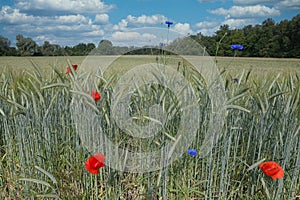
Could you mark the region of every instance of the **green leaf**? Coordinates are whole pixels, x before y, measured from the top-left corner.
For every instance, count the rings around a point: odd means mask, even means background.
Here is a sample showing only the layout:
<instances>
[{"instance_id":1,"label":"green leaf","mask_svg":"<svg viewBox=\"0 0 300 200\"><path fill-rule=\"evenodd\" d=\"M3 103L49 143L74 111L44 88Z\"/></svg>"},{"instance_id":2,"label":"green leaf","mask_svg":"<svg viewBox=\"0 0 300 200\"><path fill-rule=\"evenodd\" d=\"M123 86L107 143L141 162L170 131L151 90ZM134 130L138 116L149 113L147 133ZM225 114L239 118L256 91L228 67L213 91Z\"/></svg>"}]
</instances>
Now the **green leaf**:
<instances>
[{"instance_id":1,"label":"green leaf","mask_svg":"<svg viewBox=\"0 0 300 200\"><path fill-rule=\"evenodd\" d=\"M41 80L43 76L42 75L41 71L38 65L31 59L32 60L30 60L33 66L38 74L40 80Z\"/></svg>"},{"instance_id":2,"label":"green leaf","mask_svg":"<svg viewBox=\"0 0 300 200\"><path fill-rule=\"evenodd\" d=\"M42 90L51 88L56 87L68 87L68 85L63 83L55 83L53 84L52 84L41 87Z\"/></svg>"},{"instance_id":3,"label":"green leaf","mask_svg":"<svg viewBox=\"0 0 300 200\"><path fill-rule=\"evenodd\" d=\"M35 166L36 169L40 171L48 177L49 177L54 184L57 184L57 182L54 176L50 173L38 166Z\"/></svg>"},{"instance_id":4,"label":"green leaf","mask_svg":"<svg viewBox=\"0 0 300 200\"><path fill-rule=\"evenodd\" d=\"M226 108L229 109L235 109L240 110L245 112L250 113L251 111L247 109L237 105L227 105Z\"/></svg>"},{"instance_id":5,"label":"green leaf","mask_svg":"<svg viewBox=\"0 0 300 200\"><path fill-rule=\"evenodd\" d=\"M262 159L248 167L247 171L249 171L257 167L258 166L260 166L258 165L265 161L265 157L264 159Z\"/></svg>"},{"instance_id":6,"label":"green leaf","mask_svg":"<svg viewBox=\"0 0 300 200\"><path fill-rule=\"evenodd\" d=\"M36 195L36 197L43 198L53 198L60 199L58 195L54 194L39 194L41 195Z\"/></svg>"},{"instance_id":7,"label":"green leaf","mask_svg":"<svg viewBox=\"0 0 300 200\"><path fill-rule=\"evenodd\" d=\"M41 180L29 178L20 178L19 181L25 181L34 183L43 185L50 188L54 189L49 183Z\"/></svg>"},{"instance_id":8,"label":"green leaf","mask_svg":"<svg viewBox=\"0 0 300 200\"><path fill-rule=\"evenodd\" d=\"M265 189L265 194L266 192L267 199L271 199L269 190L268 189L263 179L264 178L259 179L261 180L263 188Z\"/></svg>"},{"instance_id":9,"label":"green leaf","mask_svg":"<svg viewBox=\"0 0 300 200\"><path fill-rule=\"evenodd\" d=\"M2 114L5 118L5 114L4 111L0 108L0 114Z\"/></svg>"},{"instance_id":10,"label":"green leaf","mask_svg":"<svg viewBox=\"0 0 300 200\"><path fill-rule=\"evenodd\" d=\"M246 95L246 93L249 89L250 88L246 88L244 89L237 95L227 101L226 103L229 104L240 98L241 98Z\"/></svg>"}]
</instances>

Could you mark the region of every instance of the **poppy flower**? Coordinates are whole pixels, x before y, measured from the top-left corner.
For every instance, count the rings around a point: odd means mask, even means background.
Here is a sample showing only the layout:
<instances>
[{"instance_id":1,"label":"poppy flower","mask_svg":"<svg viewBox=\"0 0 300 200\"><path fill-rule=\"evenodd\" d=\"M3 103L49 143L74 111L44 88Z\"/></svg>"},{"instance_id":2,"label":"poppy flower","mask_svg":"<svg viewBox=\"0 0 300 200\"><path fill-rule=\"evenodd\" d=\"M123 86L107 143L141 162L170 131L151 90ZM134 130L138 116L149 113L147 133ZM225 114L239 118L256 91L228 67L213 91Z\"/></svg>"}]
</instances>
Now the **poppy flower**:
<instances>
[{"instance_id":1,"label":"poppy flower","mask_svg":"<svg viewBox=\"0 0 300 200\"><path fill-rule=\"evenodd\" d=\"M70 73L72 71L69 65L67 68L66 74ZM77 70L78 66L77 64L72 64L73 69L76 70Z\"/></svg>"},{"instance_id":2,"label":"poppy flower","mask_svg":"<svg viewBox=\"0 0 300 200\"><path fill-rule=\"evenodd\" d=\"M99 168L104 167L105 165L105 156L103 154L99 153L98 153L96 154L95 154L91 156L86 160L85 165L86 171L87 169L90 173L94 174L98 174L99 172Z\"/></svg>"},{"instance_id":3,"label":"poppy flower","mask_svg":"<svg viewBox=\"0 0 300 200\"><path fill-rule=\"evenodd\" d=\"M277 163L272 161L267 161L269 162L264 162L259 165L259 167L263 172L265 174L268 176L270 176L273 180L280 179L284 177L284 171L281 166Z\"/></svg>"},{"instance_id":4,"label":"poppy flower","mask_svg":"<svg viewBox=\"0 0 300 200\"><path fill-rule=\"evenodd\" d=\"M233 78L232 80L236 83L238 83L239 79L238 81L238 78Z\"/></svg>"},{"instance_id":5,"label":"poppy flower","mask_svg":"<svg viewBox=\"0 0 300 200\"><path fill-rule=\"evenodd\" d=\"M93 98L96 102L100 100L101 98L101 94L95 90L92 90L92 96Z\"/></svg>"},{"instance_id":6,"label":"poppy flower","mask_svg":"<svg viewBox=\"0 0 300 200\"><path fill-rule=\"evenodd\" d=\"M236 50L243 50L244 46L243 48L243 45L237 44L232 44L231 47L231 49Z\"/></svg>"},{"instance_id":7,"label":"poppy flower","mask_svg":"<svg viewBox=\"0 0 300 200\"><path fill-rule=\"evenodd\" d=\"M169 29L172 24L173 26L173 22L169 21L167 21L164 23L168 25L168 27Z\"/></svg>"},{"instance_id":8,"label":"poppy flower","mask_svg":"<svg viewBox=\"0 0 300 200\"><path fill-rule=\"evenodd\" d=\"M191 157L195 157L197 154L197 150L195 149L188 149L188 155L193 156Z\"/></svg>"}]
</instances>

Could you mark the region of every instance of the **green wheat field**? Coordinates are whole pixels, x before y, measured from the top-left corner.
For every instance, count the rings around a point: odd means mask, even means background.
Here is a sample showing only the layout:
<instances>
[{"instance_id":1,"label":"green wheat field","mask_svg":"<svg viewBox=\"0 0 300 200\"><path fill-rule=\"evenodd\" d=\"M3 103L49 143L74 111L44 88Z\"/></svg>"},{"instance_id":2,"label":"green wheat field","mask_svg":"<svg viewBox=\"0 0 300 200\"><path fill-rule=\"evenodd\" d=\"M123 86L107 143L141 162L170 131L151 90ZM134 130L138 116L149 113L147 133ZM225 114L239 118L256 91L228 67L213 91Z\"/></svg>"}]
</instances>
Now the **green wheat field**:
<instances>
[{"instance_id":1,"label":"green wheat field","mask_svg":"<svg viewBox=\"0 0 300 200\"><path fill-rule=\"evenodd\" d=\"M139 173L119 172L105 165L96 176L91 174L84 168L84 162L92 154L82 144L76 129L70 108L74 92L71 87L76 77L66 73L66 68L72 64L78 64L78 70L74 73L79 77L81 73L81 64L86 57L0 57L0 199L121 199L128 200L150 199L176 199L181 200L212 199L293 200L300 199L300 59L245 58L236 57L232 58L219 57L213 58L219 69L226 93L226 120L222 131L211 152L204 157L191 157L186 153L165 168L153 172ZM124 56L117 60L95 85L103 98L95 105L103 117L100 125L112 140L128 146L134 150L142 145L148 151L162 147L167 138L158 135L150 140L135 141L122 134L115 135L111 130L118 131L113 120L109 115L111 89L120 75L138 64L155 62L155 56ZM199 130L191 148L199 149L209 121L210 102L207 92L207 86L188 64L183 62L176 67L177 59L174 63L175 69L191 82L198 96L202 115L198 126ZM176 137L176 127L180 118L176 101L172 101L165 95L171 92L154 85L150 91L142 87L132 98L132 112L136 113L155 101L156 98L162 99L167 109L174 109L179 115L169 120L166 128L171 137ZM285 174L283 179L274 181L260 170L257 163L263 160L277 162L283 167ZM103 56L99 60L104 63L112 58Z\"/></svg>"}]
</instances>

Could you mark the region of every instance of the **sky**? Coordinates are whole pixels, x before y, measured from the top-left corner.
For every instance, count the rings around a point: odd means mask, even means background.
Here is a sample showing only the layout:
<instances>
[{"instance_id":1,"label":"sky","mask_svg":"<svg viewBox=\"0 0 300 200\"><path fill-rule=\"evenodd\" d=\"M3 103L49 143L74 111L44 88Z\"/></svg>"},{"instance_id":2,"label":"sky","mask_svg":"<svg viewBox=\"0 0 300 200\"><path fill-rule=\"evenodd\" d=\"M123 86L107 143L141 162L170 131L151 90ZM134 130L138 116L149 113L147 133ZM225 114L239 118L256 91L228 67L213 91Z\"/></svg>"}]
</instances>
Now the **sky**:
<instances>
[{"instance_id":1,"label":"sky","mask_svg":"<svg viewBox=\"0 0 300 200\"><path fill-rule=\"evenodd\" d=\"M40 45L47 41L53 44L58 44L62 46L73 46L80 43L94 43L96 46L101 40L106 39L112 41L113 45L138 46L150 44L155 44L162 41L171 40L177 37L192 34L196 34L200 32L204 35L213 35L219 28L222 24L228 24L231 29L241 28L247 25L261 24L266 18L271 18L278 22L285 19L290 20L295 16L300 13L300 0L185 0L0 0L0 35L9 39L13 47L16 42L16 35L21 34L25 37L30 37ZM168 29L164 21L170 21L174 24Z\"/></svg>"}]
</instances>

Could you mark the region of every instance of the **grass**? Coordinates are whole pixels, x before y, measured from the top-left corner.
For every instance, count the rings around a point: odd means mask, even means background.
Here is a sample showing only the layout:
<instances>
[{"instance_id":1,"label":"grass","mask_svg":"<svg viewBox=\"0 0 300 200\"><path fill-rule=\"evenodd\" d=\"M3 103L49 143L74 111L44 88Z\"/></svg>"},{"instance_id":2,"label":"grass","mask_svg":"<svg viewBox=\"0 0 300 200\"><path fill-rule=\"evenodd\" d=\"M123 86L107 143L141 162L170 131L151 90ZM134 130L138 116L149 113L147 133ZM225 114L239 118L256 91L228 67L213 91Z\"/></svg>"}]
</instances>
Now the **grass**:
<instances>
[{"instance_id":1,"label":"grass","mask_svg":"<svg viewBox=\"0 0 300 200\"><path fill-rule=\"evenodd\" d=\"M297 199L300 195L300 125L299 121L300 117L300 69L298 60L229 58L217 58L217 63L220 70L226 69L221 75L224 80L227 98L227 114L225 126L211 152L205 157L191 157L185 154L165 168L154 172L140 173L120 172L108 167L102 168L99 175L91 175L84 168L84 160L91 155L87 148L82 144L81 139L76 130L76 124L71 113L73 93L72 89L73 79L64 73L68 64L67 57L32 58L36 66L26 58L5 58L1 59L0 96L0 199L171 199ZM148 140L140 140L116 133L120 131L107 111L111 105L111 89L115 86L113 80L115 76L129 70L134 65L153 62L154 57L139 57L129 56L118 59L113 69L95 84L102 96L100 103L94 105L99 111L101 126L110 138L124 145L131 145L132 151L141 147L146 151L160 148L168 139L165 134L159 134ZM207 88L200 78L192 79L193 72L188 66L179 70L193 85L198 95L202 113L199 123L199 130L191 147L199 150L209 121L210 101L207 95ZM169 92L157 86L148 85L133 94L132 114L137 114L158 99L162 100L167 108L176 110L179 104L168 96ZM250 167L261 159L277 161L285 169L285 178L276 181L266 176L256 167ZM166 129L171 136L176 137L176 128L180 120L180 112L177 116L168 121ZM80 63L85 59L82 57L69 57L69 63ZM103 62L108 62L112 57L103 57ZM232 77L236 77L240 80L236 84ZM87 127L86 132L96 131ZM140 123L150 123L146 120Z\"/></svg>"}]
</instances>

